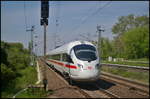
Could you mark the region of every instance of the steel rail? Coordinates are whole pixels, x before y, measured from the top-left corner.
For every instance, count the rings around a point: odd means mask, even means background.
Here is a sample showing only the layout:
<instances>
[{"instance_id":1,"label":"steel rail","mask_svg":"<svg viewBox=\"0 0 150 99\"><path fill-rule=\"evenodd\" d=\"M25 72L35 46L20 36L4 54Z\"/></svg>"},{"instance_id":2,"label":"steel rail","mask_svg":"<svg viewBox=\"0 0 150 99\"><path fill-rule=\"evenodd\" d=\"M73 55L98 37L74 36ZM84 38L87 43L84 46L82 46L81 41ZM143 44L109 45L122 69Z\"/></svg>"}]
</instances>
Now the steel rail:
<instances>
[{"instance_id":1,"label":"steel rail","mask_svg":"<svg viewBox=\"0 0 150 99\"><path fill-rule=\"evenodd\" d=\"M143 61L134 61L124 60L124 62L128 62L137 63L145 64L149 64L149 62Z\"/></svg>"},{"instance_id":2,"label":"steel rail","mask_svg":"<svg viewBox=\"0 0 150 99\"><path fill-rule=\"evenodd\" d=\"M130 87L145 93L148 94L149 94L149 85L147 84L145 84L135 81L125 78L111 74L110 73L102 72L101 74L101 78L102 78L113 81L114 82L118 83L122 85L124 85L128 87ZM109 79L105 78L105 76L111 78ZM121 80L123 82L120 82ZM115 79L117 80L112 80ZM118 81L119 79L120 81ZM138 86L140 87L137 87Z\"/></svg>"},{"instance_id":3,"label":"steel rail","mask_svg":"<svg viewBox=\"0 0 150 99\"><path fill-rule=\"evenodd\" d=\"M93 84L100 90L98 91L102 92L111 98L122 98L117 95L111 92L99 87L97 84Z\"/></svg>"},{"instance_id":4,"label":"steel rail","mask_svg":"<svg viewBox=\"0 0 150 99\"><path fill-rule=\"evenodd\" d=\"M106 66L115 67L128 68L134 69L147 70L149 71L149 67L137 66L124 65L120 64L111 64L105 63L101 63L102 66Z\"/></svg>"}]
</instances>

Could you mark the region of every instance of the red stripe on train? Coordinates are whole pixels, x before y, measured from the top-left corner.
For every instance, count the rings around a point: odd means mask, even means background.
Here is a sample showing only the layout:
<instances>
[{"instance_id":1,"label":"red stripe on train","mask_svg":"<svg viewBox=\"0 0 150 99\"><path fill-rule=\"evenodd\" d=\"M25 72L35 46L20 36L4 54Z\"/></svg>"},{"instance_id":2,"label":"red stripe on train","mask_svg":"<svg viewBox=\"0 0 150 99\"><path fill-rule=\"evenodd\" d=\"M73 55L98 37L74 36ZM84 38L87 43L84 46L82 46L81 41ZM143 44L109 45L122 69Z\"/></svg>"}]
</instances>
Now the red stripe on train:
<instances>
[{"instance_id":1,"label":"red stripe on train","mask_svg":"<svg viewBox=\"0 0 150 99\"><path fill-rule=\"evenodd\" d=\"M65 64L65 67L77 69L77 67L73 65L71 65Z\"/></svg>"},{"instance_id":2,"label":"red stripe on train","mask_svg":"<svg viewBox=\"0 0 150 99\"><path fill-rule=\"evenodd\" d=\"M70 65L59 62L52 60L47 60L49 61L59 65L64 66L68 68L78 69L77 68L77 67L73 65Z\"/></svg>"}]
</instances>

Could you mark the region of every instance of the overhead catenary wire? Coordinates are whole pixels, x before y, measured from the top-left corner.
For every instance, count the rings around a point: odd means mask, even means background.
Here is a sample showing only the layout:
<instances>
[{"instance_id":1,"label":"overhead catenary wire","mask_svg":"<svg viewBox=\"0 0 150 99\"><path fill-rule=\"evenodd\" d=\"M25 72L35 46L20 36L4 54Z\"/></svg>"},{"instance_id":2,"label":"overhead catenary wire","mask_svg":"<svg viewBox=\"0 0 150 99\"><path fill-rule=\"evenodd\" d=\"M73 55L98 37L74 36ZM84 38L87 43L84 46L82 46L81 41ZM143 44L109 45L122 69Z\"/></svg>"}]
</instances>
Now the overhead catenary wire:
<instances>
[{"instance_id":1,"label":"overhead catenary wire","mask_svg":"<svg viewBox=\"0 0 150 99\"><path fill-rule=\"evenodd\" d=\"M80 3L78 2L73 2L69 3L65 2L63 5L63 2L59 4L62 6L71 6L82 5L86 3L85 2L85 1L81 2ZM50 6L57 6L57 4L53 3L52 2ZM92 2L90 1L87 3L86 4L89 4L91 5ZM61 2L60 0L59 2Z\"/></svg>"},{"instance_id":2,"label":"overhead catenary wire","mask_svg":"<svg viewBox=\"0 0 150 99\"><path fill-rule=\"evenodd\" d=\"M58 32L58 26L60 30L60 28L59 21L60 23L59 19L59 15L60 11L59 10L59 6L61 5L59 1L59 3L57 2L54 4L58 6L55 7L57 7L55 12L55 16L56 28L56 33L54 33L54 44L56 47L57 39L58 34L57 36ZM87 13L91 12L94 8L93 5L92 7L88 9ZM85 19L83 18L87 19L87 15L86 17L85 15L80 18ZM92 14L93 14L93 13L92 12Z\"/></svg>"},{"instance_id":3,"label":"overhead catenary wire","mask_svg":"<svg viewBox=\"0 0 150 99\"><path fill-rule=\"evenodd\" d=\"M73 30L70 30L75 32L79 27L80 29L81 25L83 25L87 20L88 19L93 16L94 16L98 13L104 8L110 4L112 2L110 1L106 3L103 7L99 7L96 11L89 15L82 21L81 22L78 26L72 29Z\"/></svg>"},{"instance_id":4,"label":"overhead catenary wire","mask_svg":"<svg viewBox=\"0 0 150 99\"><path fill-rule=\"evenodd\" d=\"M57 45L61 45L66 43L63 41L62 40L58 35L57 39L58 39ZM38 46L42 46L43 42L43 40L36 40L35 42ZM48 38L46 41L47 41L47 42L51 39L53 38Z\"/></svg>"},{"instance_id":5,"label":"overhead catenary wire","mask_svg":"<svg viewBox=\"0 0 150 99\"><path fill-rule=\"evenodd\" d=\"M58 32L59 28L58 30L59 26L59 21L60 7L60 3L56 2L57 6L56 7L55 15L54 13L56 20L55 18L56 29L54 35L54 49L57 45L58 35L57 36Z\"/></svg>"},{"instance_id":6,"label":"overhead catenary wire","mask_svg":"<svg viewBox=\"0 0 150 99\"><path fill-rule=\"evenodd\" d=\"M87 15L89 12L93 12L93 9L95 9L95 7L92 6L89 9L87 9L86 15L84 15L80 17L81 21L84 19L85 20L87 18L88 15ZM74 31L75 29L78 28L79 25L75 26L74 28L73 27L71 31ZM77 38L75 40L80 40ZM91 4L90 2L89 4ZM99 7L97 7L98 9ZM69 40L68 42L70 42ZM86 3L87 4L87 3ZM97 3L98 4L98 3ZM99 6L99 5L98 6Z\"/></svg>"},{"instance_id":7,"label":"overhead catenary wire","mask_svg":"<svg viewBox=\"0 0 150 99\"><path fill-rule=\"evenodd\" d=\"M82 17L80 17L84 20L81 20L80 24L71 30L72 31L74 32L82 26L80 25L83 25L86 21L87 23L88 19L98 14L100 11L111 3L111 1L108 2L102 6L98 7L97 10L88 15L85 16L85 15ZM56 8L57 7L61 5L62 4L58 4L58 1L56 4L55 10L54 13L55 11L54 17L55 15L54 21L55 19L54 23L55 21L56 31L54 33L54 38L52 39L56 39L53 41L55 42L54 46L56 46L56 42L58 41L58 38L55 37L59 36L56 34L60 31L58 31L58 26L60 29L59 21L60 23L59 18L59 12L60 14L59 9L60 8ZM92 12L90 11L95 7L90 7L92 8L88 9L88 12ZM41 41L37 42L42 44L42 41L40 42ZM49 39L45 40L48 41L48 40Z\"/></svg>"},{"instance_id":8,"label":"overhead catenary wire","mask_svg":"<svg viewBox=\"0 0 150 99\"><path fill-rule=\"evenodd\" d=\"M28 27L27 26L27 20L26 9L26 5L24 0L24 11L25 23L25 29L26 31Z\"/></svg>"}]
</instances>

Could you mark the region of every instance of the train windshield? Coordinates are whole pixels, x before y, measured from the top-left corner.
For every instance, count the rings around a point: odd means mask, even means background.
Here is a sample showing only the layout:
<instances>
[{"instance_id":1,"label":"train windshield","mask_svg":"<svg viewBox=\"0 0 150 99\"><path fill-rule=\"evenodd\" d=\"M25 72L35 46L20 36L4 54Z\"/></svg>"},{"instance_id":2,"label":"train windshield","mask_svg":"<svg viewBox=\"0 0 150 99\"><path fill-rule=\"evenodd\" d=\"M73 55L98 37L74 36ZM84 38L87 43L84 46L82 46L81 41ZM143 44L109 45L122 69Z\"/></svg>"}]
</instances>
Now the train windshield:
<instances>
[{"instance_id":1,"label":"train windshield","mask_svg":"<svg viewBox=\"0 0 150 99\"><path fill-rule=\"evenodd\" d=\"M81 44L83 45L78 45L73 48L76 56L78 59L85 61L92 61L97 59L96 55L96 51L95 47L94 47L90 45L89 45Z\"/></svg>"}]
</instances>

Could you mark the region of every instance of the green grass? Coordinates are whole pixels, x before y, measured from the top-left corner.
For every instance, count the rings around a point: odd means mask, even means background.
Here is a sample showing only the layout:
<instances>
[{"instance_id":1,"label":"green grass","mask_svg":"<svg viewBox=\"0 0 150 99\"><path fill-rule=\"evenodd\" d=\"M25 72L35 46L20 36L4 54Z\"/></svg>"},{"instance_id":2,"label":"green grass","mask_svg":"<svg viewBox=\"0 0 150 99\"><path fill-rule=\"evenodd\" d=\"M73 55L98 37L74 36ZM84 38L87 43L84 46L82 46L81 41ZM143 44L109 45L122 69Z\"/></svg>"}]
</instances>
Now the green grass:
<instances>
[{"instance_id":1,"label":"green grass","mask_svg":"<svg viewBox=\"0 0 150 99\"><path fill-rule=\"evenodd\" d=\"M48 95L53 94L53 91L46 91L42 88L30 88L26 90L21 93L17 96L15 97L18 98L44 98Z\"/></svg>"},{"instance_id":2,"label":"green grass","mask_svg":"<svg viewBox=\"0 0 150 99\"><path fill-rule=\"evenodd\" d=\"M139 81L144 83L149 84L149 70L148 72L136 71L132 71L120 68L105 67L102 67L102 71L103 71L117 75L128 78L132 80L134 80Z\"/></svg>"},{"instance_id":3,"label":"green grass","mask_svg":"<svg viewBox=\"0 0 150 99\"><path fill-rule=\"evenodd\" d=\"M8 88L3 89L1 93L1 97L4 98L12 98L13 96L14 95L19 91L23 89L29 85L30 84L35 84L35 83L37 80L37 74L36 67L28 66L30 67L26 67L25 69L19 71L19 74L20 76L13 80L7 87Z\"/></svg>"},{"instance_id":4,"label":"green grass","mask_svg":"<svg viewBox=\"0 0 150 99\"><path fill-rule=\"evenodd\" d=\"M19 88L24 88L30 84L35 84L35 83L37 80L37 74L36 67L33 67L31 66L29 67L24 70L20 71L20 72L22 75L23 76L16 79L17 84L18 83L20 83L15 86Z\"/></svg>"},{"instance_id":5,"label":"green grass","mask_svg":"<svg viewBox=\"0 0 150 99\"><path fill-rule=\"evenodd\" d=\"M149 67L149 64L138 63L132 62L116 62L110 61L112 62L106 61L102 61L102 63L106 63L115 64L120 64L127 65L136 66L140 66Z\"/></svg>"},{"instance_id":6,"label":"green grass","mask_svg":"<svg viewBox=\"0 0 150 99\"><path fill-rule=\"evenodd\" d=\"M149 62L149 59L147 58L141 58L139 59L129 59L129 61L142 61Z\"/></svg>"}]
</instances>

